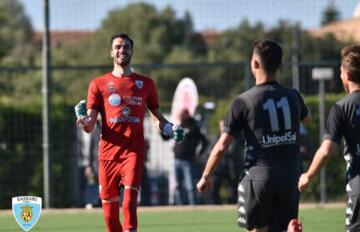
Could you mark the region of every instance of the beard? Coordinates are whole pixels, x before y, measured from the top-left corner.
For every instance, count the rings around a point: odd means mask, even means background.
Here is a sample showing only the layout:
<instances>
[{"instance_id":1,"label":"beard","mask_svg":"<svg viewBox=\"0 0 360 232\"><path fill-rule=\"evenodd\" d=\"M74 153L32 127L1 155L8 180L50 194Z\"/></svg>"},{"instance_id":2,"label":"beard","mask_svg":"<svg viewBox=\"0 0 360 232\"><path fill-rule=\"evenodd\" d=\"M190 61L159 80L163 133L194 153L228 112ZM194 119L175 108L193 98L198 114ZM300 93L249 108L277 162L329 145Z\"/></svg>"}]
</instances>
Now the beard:
<instances>
[{"instance_id":1,"label":"beard","mask_svg":"<svg viewBox=\"0 0 360 232\"><path fill-rule=\"evenodd\" d=\"M120 65L118 66L124 67L128 66L130 64L132 56L130 55L127 56L123 58L114 57L113 59L115 64Z\"/></svg>"}]
</instances>

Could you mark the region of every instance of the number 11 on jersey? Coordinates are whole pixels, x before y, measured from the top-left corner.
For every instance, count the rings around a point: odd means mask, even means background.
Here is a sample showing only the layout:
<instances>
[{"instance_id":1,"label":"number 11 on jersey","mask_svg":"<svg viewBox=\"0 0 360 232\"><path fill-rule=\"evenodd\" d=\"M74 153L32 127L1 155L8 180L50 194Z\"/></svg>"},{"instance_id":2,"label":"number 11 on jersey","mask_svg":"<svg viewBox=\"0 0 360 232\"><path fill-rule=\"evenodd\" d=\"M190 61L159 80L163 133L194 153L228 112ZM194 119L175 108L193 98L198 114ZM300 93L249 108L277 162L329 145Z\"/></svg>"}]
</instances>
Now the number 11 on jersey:
<instances>
[{"instance_id":1,"label":"number 11 on jersey","mask_svg":"<svg viewBox=\"0 0 360 232\"><path fill-rule=\"evenodd\" d=\"M282 97L279 101L275 102L276 101L272 98L267 99L267 100L263 105L263 109L267 111L268 111L270 120L271 128L272 131L275 132L280 130L278 117L277 108L281 109L283 115L284 121L284 127L287 131L291 129L291 118L290 109L289 105L288 100L286 97Z\"/></svg>"}]
</instances>

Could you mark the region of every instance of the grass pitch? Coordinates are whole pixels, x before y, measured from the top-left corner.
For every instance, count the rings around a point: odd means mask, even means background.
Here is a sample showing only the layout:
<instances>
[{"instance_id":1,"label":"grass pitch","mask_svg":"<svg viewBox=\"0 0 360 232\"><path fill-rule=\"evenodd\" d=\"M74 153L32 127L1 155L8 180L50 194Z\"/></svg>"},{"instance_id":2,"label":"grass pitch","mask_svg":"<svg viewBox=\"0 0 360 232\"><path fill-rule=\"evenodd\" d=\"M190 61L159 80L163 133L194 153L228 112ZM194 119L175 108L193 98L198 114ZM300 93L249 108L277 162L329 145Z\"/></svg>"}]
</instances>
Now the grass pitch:
<instances>
[{"instance_id":1,"label":"grass pitch","mask_svg":"<svg viewBox=\"0 0 360 232\"><path fill-rule=\"evenodd\" d=\"M139 230L141 232L237 232L246 231L236 226L236 206L216 207L199 207L161 207L139 208L138 212ZM31 232L99 232L105 231L101 208L90 211L82 210L55 210L43 211L39 220ZM303 224L303 232L335 232L344 231L344 224L345 216L344 207L320 207L317 206L309 208L301 208L299 216ZM11 211L0 211L0 232L19 232L23 231L17 224L13 216Z\"/></svg>"}]
</instances>

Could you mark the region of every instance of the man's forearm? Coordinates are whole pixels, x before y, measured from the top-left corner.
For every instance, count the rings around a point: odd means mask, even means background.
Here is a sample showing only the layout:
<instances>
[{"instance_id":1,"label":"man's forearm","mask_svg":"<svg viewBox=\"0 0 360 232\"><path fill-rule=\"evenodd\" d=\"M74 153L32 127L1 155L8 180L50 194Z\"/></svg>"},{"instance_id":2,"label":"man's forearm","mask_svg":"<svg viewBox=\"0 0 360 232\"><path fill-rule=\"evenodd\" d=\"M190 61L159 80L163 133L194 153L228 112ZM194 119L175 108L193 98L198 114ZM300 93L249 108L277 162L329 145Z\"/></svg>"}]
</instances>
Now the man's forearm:
<instances>
[{"instance_id":1,"label":"man's forearm","mask_svg":"<svg viewBox=\"0 0 360 232\"><path fill-rule=\"evenodd\" d=\"M215 145L211 152L202 175L204 178L208 178L211 174L220 161L223 157L225 153L228 148L230 141L229 143L228 139L220 138L218 142Z\"/></svg>"},{"instance_id":2,"label":"man's forearm","mask_svg":"<svg viewBox=\"0 0 360 232\"><path fill-rule=\"evenodd\" d=\"M220 161L224 154L224 153L222 154L218 152L212 152L209 157L208 161L207 162L204 170L202 176L206 179L211 175L213 171Z\"/></svg>"},{"instance_id":3,"label":"man's forearm","mask_svg":"<svg viewBox=\"0 0 360 232\"><path fill-rule=\"evenodd\" d=\"M309 179L312 179L318 172L327 162L330 158L333 153L334 153L335 147L335 143L331 141L325 140L317 151L309 168L306 174Z\"/></svg>"},{"instance_id":4,"label":"man's forearm","mask_svg":"<svg viewBox=\"0 0 360 232\"><path fill-rule=\"evenodd\" d=\"M168 123L170 122L163 116L163 115L160 110L161 109L158 109L154 110L150 110L150 112L152 116L152 120L155 126L156 125L160 130L161 131L165 130L164 129L164 126Z\"/></svg>"}]
</instances>

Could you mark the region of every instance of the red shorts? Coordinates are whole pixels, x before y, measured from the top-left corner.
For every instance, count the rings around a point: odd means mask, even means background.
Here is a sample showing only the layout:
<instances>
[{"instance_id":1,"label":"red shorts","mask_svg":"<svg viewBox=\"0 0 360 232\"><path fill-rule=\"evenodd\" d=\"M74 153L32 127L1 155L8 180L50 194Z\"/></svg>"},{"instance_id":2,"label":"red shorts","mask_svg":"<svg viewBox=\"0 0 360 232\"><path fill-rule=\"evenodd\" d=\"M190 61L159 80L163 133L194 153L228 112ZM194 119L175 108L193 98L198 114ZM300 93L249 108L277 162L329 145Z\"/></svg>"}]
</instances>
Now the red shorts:
<instances>
[{"instance_id":1,"label":"red shorts","mask_svg":"<svg viewBox=\"0 0 360 232\"><path fill-rule=\"evenodd\" d=\"M119 186L121 185L126 186L130 186L139 189L141 182L144 162L143 158L136 155L132 155L125 158L122 158L116 161L110 160L99 160L99 171L98 169L99 180L100 198L112 198L120 195Z\"/></svg>"}]
</instances>

